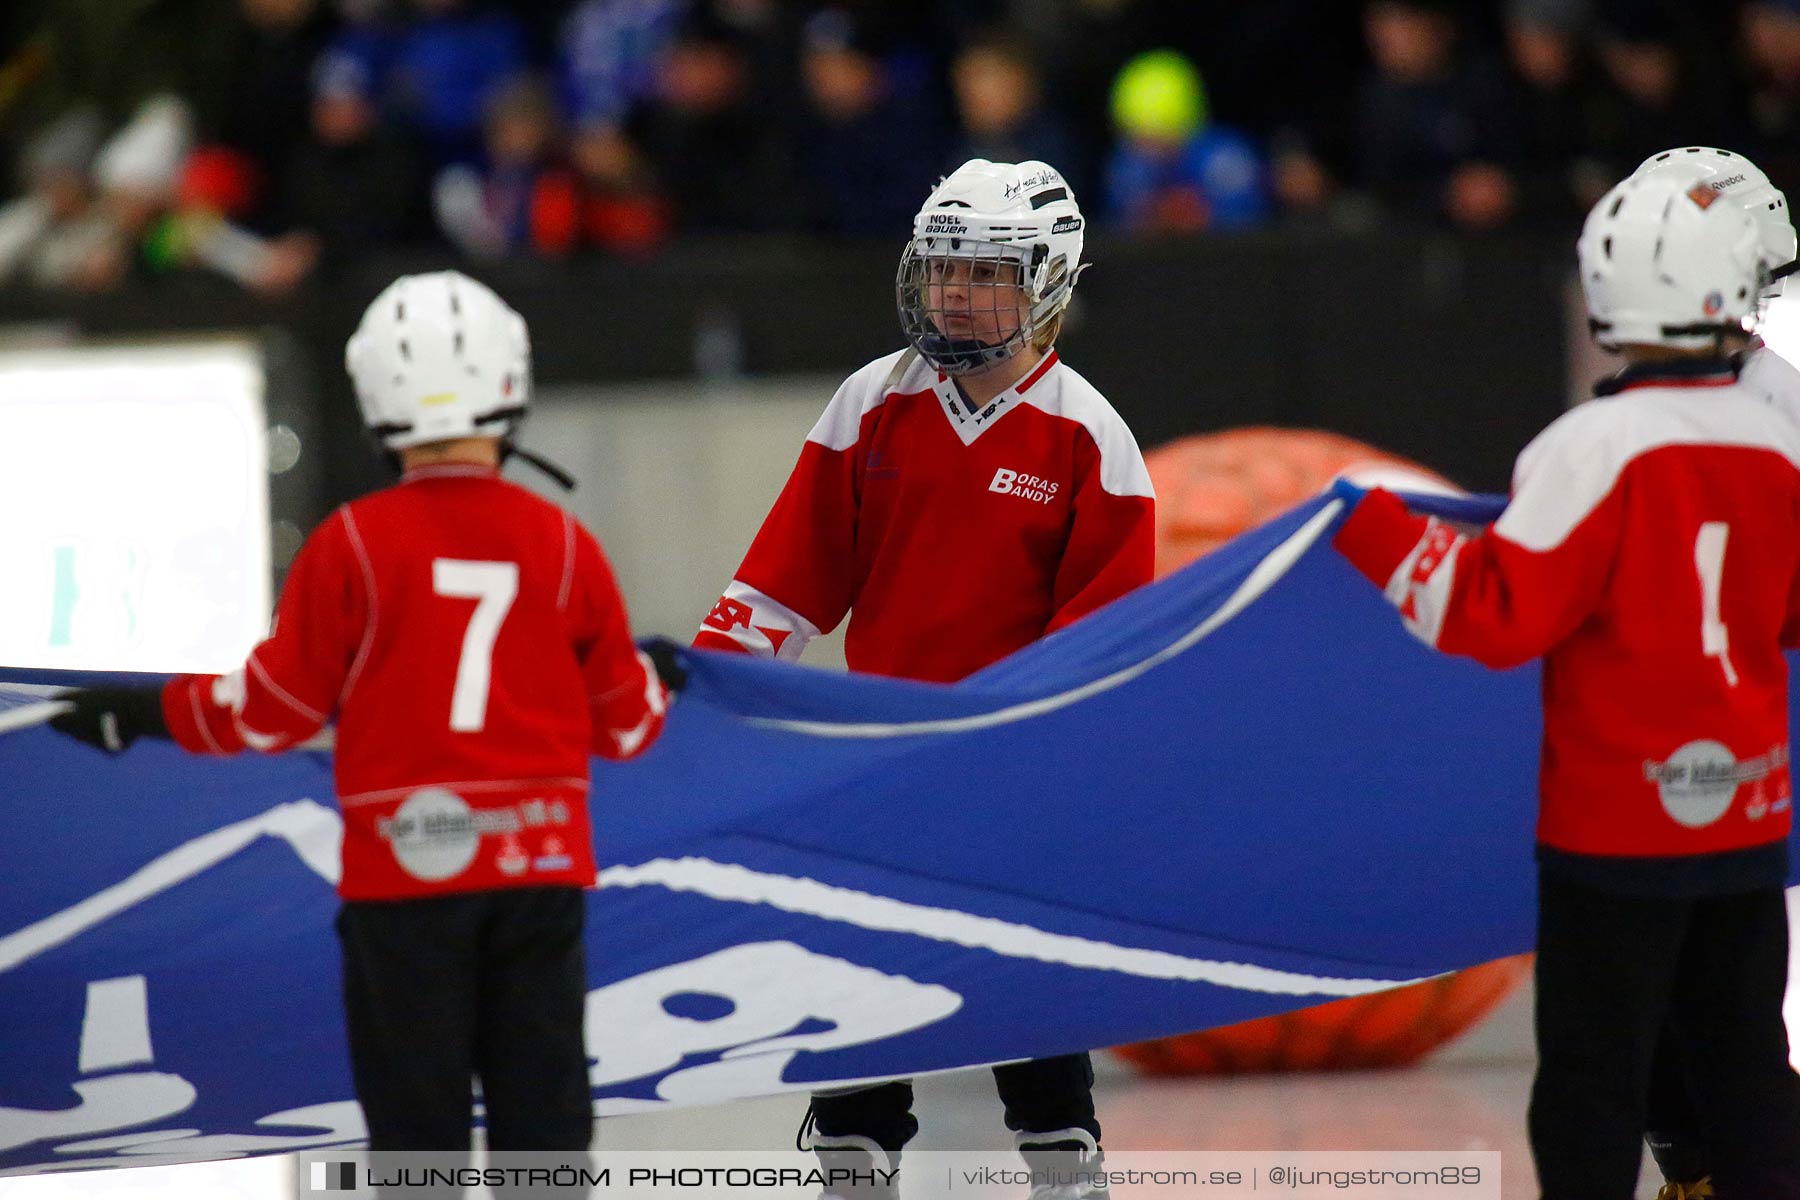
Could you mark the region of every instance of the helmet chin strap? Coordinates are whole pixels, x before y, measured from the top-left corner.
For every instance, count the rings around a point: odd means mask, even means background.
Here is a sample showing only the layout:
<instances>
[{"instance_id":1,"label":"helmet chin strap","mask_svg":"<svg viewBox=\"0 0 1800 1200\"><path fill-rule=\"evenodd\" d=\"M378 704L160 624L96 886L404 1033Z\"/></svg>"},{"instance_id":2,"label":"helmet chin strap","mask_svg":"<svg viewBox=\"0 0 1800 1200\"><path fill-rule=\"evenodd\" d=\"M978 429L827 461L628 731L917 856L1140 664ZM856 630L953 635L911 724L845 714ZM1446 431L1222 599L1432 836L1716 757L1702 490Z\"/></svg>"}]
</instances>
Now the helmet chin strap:
<instances>
[{"instance_id":1,"label":"helmet chin strap","mask_svg":"<svg viewBox=\"0 0 1800 1200\"><path fill-rule=\"evenodd\" d=\"M565 470L547 459L517 445L510 440L502 440L501 445L502 464L510 457L516 457L533 467L556 483L566 491L576 490L577 482L573 476Z\"/></svg>"},{"instance_id":2,"label":"helmet chin strap","mask_svg":"<svg viewBox=\"0 0 1800 1200\"><path fill-rule=\"evenodd\" d=\"M949 376L973 372L1000 360L989 356L1001 346L983 342L977 339L953 339L941 336L929 340L922 349L928 358Z\"/></svg>"},{"instance_id":3,"label":"helmet chin strap","mask_svg":"<svg viewBox=\"0 0 1800 1200\"><path fill-rule=\"evenodd\" d=\"M508 436L499 439L501 465L510 458L517 457L546 476L566 491L574 491L578 482L569 472L544 457L520 447ZM377 440L376 446L381 457L398 475L403 469L400 452L387 447Z\"/></svg>"}]
</instances>

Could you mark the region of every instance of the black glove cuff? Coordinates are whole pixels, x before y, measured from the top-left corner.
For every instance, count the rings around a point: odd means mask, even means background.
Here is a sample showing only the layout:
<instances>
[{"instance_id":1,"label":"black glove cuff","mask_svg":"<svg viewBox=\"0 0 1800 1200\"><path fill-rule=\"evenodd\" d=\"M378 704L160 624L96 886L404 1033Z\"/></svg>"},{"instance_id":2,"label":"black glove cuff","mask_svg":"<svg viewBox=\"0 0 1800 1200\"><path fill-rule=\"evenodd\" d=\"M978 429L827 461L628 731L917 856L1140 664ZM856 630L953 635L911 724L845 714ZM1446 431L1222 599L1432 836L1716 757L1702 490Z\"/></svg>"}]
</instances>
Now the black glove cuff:
<instances>
[{"instance_id":1,"label":"black glove cuff","mask_svg":"<svg viewBox=\"0 0 1800 1200\"><path fill-rule=\"evenodd\" d=\"M115 709L119 714L121 721L130 725L137 735L171 741L172 733L167 722L162 702L163 689L159 686L120 688L120 696Z\"/></svg>"},{"instance_id":2,"label":"black glove cuff","mask_svg":"<svg viewBox=\"0 0 1800 1200\"><path fill-rule=\"evenodd\" d=\"M668 638L657 637L647 640L643 645L644 652L651 662L663 686L671 692L679 693L686 685L689 678L682 660L685 649Z\"/></svg>"}]
</instances>

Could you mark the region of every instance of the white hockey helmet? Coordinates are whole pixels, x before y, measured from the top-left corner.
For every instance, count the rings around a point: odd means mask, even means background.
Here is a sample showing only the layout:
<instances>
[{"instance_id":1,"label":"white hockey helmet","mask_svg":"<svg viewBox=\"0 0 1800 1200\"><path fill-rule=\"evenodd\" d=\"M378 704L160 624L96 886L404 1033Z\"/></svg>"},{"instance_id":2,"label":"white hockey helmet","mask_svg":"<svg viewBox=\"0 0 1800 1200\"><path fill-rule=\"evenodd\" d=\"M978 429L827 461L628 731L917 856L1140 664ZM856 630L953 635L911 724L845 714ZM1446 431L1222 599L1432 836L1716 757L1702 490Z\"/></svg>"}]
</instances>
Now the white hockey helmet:
<instances>
[{"instance_id":1,"label":"white hockey helmet","mask_svg":"<svg viewBox=\"0 0 1800 1200\"><path fill-rule=\"evenodd\" d=\"M1069 184L1057 170L1038 160L1012 164L972 158L938 183L915 218L913 233L899 265L896 288L900 322L910 342L924 359L951 376L975 371L1013 356L1068 305L1080 270L1085 222ZM975 288L964 291L972 298L957 311L933 273L960 259L970 271L1019 288L1018 304L997 312L1005 285L981 289L988 305L974 298Z\"/></svg>"},{"instance_id":2,"label":"white hockey helmet","mask_svg":"<svg viewBox=\"0 0 1800 1200\"><path fill-rule=\"evenodd\" d=\"M457 271L399 277L371 303L346 348L346 363L366 426L388 449L397 450L429 442L475 436L506 438L524 415L530 392L530 346L525 320L487 286Z\"/></svg>"},{"instance_id":3,"label":"white hockey helmet","mask_svg":"<svg viewBox=\"0 0 1800 1200\"><path fill-rule=\"evenodd\" d=\"M1666 150L1647 158L1634 173L1634 177L1669 175L1689 183L1703 183L1725 196L1752 216L1758 225L1761 260L1772 281L1791 273L1797 255L1796 234L1786 197L1760 168L1740 154L1719 148L1691 146Z\"/></svg>"},{"instance_id":4,"label":"white hockey helmet","mask_svg":"<svg viewBox=\"0 0 1800 1200\"><path fill-rule=\"evenodd\" d=\"M1579 268L1592 334L1608 349L1632 343L1698 349L1716 345L1722 334L1742 329L1768 276L1762 265L1759 225L1750 214L1708 185L1667 172L1627 178L1602 197L1587 217L1578 245Z\"/></svg>"}]
</instances>

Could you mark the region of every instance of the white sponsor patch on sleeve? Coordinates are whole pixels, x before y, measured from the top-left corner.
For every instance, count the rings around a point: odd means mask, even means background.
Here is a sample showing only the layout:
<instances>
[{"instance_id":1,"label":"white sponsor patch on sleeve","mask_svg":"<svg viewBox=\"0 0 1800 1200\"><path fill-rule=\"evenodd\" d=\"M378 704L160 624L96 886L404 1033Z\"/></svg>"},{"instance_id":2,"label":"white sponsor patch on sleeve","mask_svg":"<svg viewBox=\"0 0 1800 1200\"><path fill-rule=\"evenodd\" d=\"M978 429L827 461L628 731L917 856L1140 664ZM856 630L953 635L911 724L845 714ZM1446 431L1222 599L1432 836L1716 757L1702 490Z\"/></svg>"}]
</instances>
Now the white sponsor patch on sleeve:
<instances>
[{"instance_id":1,"label":"white sponsor patch on sleeve","mask_svg":"<svg viewBox=\"0 0 1800 1200\"><path fill-rule=\"evenodd\" d=\"M758 656L779 658L785 661L798 661L805 646L821 634L818 627L795 611L740 581L734 579L703 623L703 628L731 637L747 651Z\"/></svg>"},{"instance_id":2,"label":"white sponsor patch on sleeve","mask_svg":"<svg viewBox=\"0 0 1800 1200\"><path fill-rule=\"evenodd\" d=\"M1389 579L1384 592L1398 609L1406 629L1425 644L1436 647L1442 632L1458 557L1467 539L1447 525L1433 518L1428 524L1425 533Z\"/></svg>"}]
</instances>

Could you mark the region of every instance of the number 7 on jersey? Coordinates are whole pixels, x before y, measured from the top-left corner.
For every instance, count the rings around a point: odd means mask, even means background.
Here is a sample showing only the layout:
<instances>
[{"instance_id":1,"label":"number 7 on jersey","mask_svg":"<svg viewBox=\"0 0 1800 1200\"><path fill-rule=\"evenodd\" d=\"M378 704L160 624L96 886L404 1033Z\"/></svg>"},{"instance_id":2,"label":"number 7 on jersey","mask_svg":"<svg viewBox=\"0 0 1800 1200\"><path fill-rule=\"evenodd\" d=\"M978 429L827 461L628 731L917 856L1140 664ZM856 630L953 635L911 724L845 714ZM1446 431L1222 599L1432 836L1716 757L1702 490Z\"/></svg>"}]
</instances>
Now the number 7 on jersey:
<instances>
[{"instance_id":1,"label":"number 7 on jersey","mask_svg":"<svg viewBox=\"0 0 1800 1200\"><path fill-rule=\"evenodd\" d=\"M517 563L439 559L433 561L433 590L442 597L477 600L464 634L451 703L450 729L459 732L477 732L484 729L491 681L493 649L501 626L518 593L519 569Z\"/></svg>"}]
</instances>

